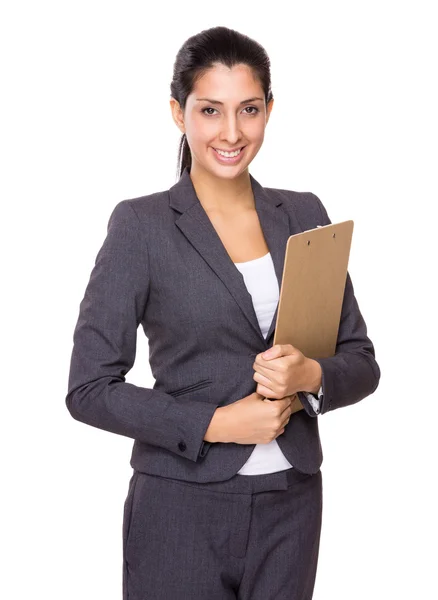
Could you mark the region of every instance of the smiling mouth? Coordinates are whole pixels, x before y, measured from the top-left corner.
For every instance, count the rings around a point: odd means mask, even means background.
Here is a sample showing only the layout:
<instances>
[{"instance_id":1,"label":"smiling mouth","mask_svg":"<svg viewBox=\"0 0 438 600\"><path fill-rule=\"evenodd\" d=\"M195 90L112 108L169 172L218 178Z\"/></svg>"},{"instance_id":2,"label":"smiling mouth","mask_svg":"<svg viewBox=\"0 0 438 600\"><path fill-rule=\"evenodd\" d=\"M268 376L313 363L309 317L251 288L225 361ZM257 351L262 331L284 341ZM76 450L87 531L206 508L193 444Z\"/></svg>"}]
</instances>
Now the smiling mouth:
<instances>
[{"instance_id":1,"label":"smiling mouth","mask_svg":"<svg viewBox=\"0 0 438 600\"><path fill-rule=\"evenodd\" d=\"M232 158L238 156L246 146L244 146L232 151L225 151L217 148L213 148L218 154L225 157L226 158Z\"/></svg>"}]
</instances>

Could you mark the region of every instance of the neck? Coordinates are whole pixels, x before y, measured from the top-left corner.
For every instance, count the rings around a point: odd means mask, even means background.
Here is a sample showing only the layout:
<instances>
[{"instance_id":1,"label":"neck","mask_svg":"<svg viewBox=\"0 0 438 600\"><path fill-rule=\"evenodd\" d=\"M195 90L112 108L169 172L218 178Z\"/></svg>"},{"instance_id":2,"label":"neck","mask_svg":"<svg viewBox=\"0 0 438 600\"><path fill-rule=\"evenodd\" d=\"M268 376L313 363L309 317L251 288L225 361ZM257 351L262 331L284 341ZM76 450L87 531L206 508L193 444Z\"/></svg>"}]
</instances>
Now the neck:
<instances>
[{"instance_id":1,"label":"neck","mask_svg":"<svg viewBox=\"0 0 438 600\"><path fill-rule=\"evenodd\" d=\"M248 169L233 179L220 178L209 172L192 164L189 174L199 200L205 210L212 212L222 212L226 213L237 212L254 208L255 204Z\"/></svg>"}]
</instances>

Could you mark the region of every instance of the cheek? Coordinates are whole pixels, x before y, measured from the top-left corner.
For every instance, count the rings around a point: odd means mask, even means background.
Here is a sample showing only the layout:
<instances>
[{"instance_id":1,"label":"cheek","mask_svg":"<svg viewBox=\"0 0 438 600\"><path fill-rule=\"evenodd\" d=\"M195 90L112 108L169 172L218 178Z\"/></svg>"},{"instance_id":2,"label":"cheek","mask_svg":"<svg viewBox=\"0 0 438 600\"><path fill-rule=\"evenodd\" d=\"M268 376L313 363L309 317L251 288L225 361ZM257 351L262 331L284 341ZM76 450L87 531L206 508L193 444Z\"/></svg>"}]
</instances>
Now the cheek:
<instances>
[{"instance_id":1,"label":"cheek","mask_svg":"<svg viewBox=\"0 0 438 600\"><path fill-rule=\"evenodd\" d=\"M257 123L253 123L249 124L248 123L242 126L242 136L247 140L250 147L249 149L251 153L257 152L260 148L263 143L264 139L264 129L261 125Z\"/></svg>"},{"instance_id":2,"label":"cheek","mask_svg":"<svg viewBox=\"0 0 438 600\"><path fill-rule=\"evenodd\" d=\"M204 143L209 141L211 137L216 135L217 131L217 123L214 123L214 120L209 120L201 115L196 115L191 119L188 131L190 132L192 140L196 143Z\"/></svg>"},{"instance_id":3,"label":"cheek","mask_svg":"<svg viewBox=\"0 0 438 600\"><path fill-rule=\"evenodd\" d=\"M260 145L262 144L264 140L265 131L265 127L258 123L259 124L254 124L253 131L251 132L252 138L253 139L255 144Z\"/></svg>"}]
</instances>

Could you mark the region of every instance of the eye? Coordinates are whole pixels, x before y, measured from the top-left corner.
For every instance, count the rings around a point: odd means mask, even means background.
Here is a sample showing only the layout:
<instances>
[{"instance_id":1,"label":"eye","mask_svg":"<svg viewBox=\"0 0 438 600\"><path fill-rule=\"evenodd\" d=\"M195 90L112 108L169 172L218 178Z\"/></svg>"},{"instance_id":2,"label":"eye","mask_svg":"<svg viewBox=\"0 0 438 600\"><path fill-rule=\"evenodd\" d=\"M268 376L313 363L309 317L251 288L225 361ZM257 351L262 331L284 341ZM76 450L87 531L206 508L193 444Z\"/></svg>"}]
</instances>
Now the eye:
<instances>
[{"instance_id":1,"label":"eye","mask_svg":"<svg viewBox=\"0 0 438 600\"><path fill-rule=\"evenodd\" d=\"M217 110L211 107L206 107L208 108L203 109L201 112L205 114L206 114L205 111L210 110ZM208 115L211 115L211 113L208 113Z\"/></svg>"},{"instance_id":2,"label":"eye","mask_svg":"<svg viewBox=\"0 0 438 600\"><path fill-rule=\"evenodd\" d=\"M253 109L254 109L255 112L245 113L249 115L254 115L258 113L259 111L259 109L257 107L253 106L249 106L242 110ZM204 111L209 111L211 110L213 111L217 110L212 107L207 107L201 110L202 113L207 115L208 116L212 116L212 113L207 113Z\"/></svg>"},{"instance_id":3,"label":"eye","mask_svg":"<svg viewBox=\"0 0 438 600\"><path fill-rule=\"evenodd\" d=\"M255 112L250 113L248 114L254 115L259 112L259 109L257 107L253 106L250 106L245 108L254 109Z\"/></svg>"}]
</instances>

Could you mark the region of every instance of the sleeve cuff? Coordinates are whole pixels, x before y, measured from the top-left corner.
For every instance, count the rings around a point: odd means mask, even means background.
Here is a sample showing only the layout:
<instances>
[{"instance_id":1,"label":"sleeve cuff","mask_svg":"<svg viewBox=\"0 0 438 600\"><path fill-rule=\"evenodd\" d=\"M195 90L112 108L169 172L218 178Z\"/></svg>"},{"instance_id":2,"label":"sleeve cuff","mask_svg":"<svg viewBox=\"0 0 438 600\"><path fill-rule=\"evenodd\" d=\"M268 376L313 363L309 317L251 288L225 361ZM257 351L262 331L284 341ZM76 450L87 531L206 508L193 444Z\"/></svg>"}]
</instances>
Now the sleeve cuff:
<instances>
[{"instance_id":1,"label":"sleeve cuff","mask_svg":"<svg viewBox=\"0 0 438 600\"><path fill-rule=\"evenodd\" d=\"M303 396L305 397L310 405L308 408L308 404L302 402L303 406L306 411L310 416L314 416L320 414L320 406L323 395L323 386L321 385L319 389L317 395L310 392L298 392L301 401ZM313 412L308 412L311 410Z\"/></svg>"}]
</instances>

